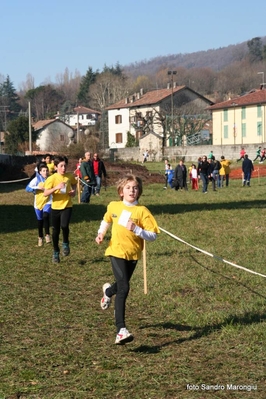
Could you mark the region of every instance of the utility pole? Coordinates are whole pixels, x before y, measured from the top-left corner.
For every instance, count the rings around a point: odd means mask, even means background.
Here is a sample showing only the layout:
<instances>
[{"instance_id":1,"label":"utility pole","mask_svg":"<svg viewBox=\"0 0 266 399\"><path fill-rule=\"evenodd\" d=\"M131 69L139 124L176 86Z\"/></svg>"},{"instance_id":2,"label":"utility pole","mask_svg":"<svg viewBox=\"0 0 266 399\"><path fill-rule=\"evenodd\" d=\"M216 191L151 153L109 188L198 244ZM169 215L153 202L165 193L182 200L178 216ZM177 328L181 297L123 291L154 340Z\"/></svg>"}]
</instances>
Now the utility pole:
<instances>
[{"instance_id":1,"label":"utility pole","mask_svg":"<svg viewBox=\"0 0 266 399\"><path fill-rule=\"evenodd\" d=\"M172 76L171 77L171 126L172 138L174 142L174 125L173 110L174 106L173 101L173 75L176 75L177 73L177 71L168 71L168 75Z\"/></svg>"},{"instance_id":2,"label":"utility pole","mask_svg":"<svg viewBox=\"0 0 266 399\"><path fill-rule=\"evenodd\" d=\"M29 101L28 106L28 110L29 126L29 151L31 155L32 153L32 136L31 121L31 104Z\"/></svg>"}]
</instances>

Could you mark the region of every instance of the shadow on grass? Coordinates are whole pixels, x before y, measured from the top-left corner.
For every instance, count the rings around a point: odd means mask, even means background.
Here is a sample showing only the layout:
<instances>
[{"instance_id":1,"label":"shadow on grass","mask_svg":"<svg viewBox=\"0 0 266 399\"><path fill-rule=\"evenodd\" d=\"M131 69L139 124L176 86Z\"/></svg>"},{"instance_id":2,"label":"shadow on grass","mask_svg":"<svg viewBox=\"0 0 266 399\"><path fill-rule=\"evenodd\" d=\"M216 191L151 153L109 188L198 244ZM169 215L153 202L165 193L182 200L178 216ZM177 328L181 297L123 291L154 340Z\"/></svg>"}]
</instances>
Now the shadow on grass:
<instances>
[{"instance_id":1,"label":"shadow on grass","mask_svg":"<svg viewBox=\"0 0 266 399\"><path fill-rule=\"evenodd\" d=\"M0 205L0 213L1 233L6 233L23 231L29 229L36 229L37 223L35 213L33 206L27 205L21 205ZM106 211L106 206L98 204L82 204L78 205L74 204L72 216L70 224L71 229L71 224L80 223L86 221L100 221Z\"/></svg>"},{"instance_id":2,"label":"shadow on grass","mask_svg":"<svg viewBox=\"0 0 266 399\"><path fill-rule=\"evenodd\" d=\"M168 330L185 331L194 331L194 333L188 337L179 338L159 345L150 346L146 345L142 345L132 350L130 352L153 354L159 353L163 348L175 344L181 344L184 342L195 340L205 337L213 333L222 330L225 326L242 325L248 325L261 322L266 320L266 314L254 313L248 312L241 316L233 315L226 318L224 322L212 325L208 325L203 327L193 327L185 325L176 324L167 322L167 323L150 324L145 326L140 327L140 329L151 328L156 328Z\"/></svg>"},{"instance_id":3,"label":"shadow on grass","mask_svg":"<svg viewBox=\"0 0 266 399\"><path fill-rule=\"evenodd\" d=\"M156 205L149 205L150 210L154 215L169 214L174 214L192 212L202 210L205 205L209 211L214 210L230 209L265 208L265 201L259 200L254 201L246 201L223 203L214 203L206 202L206 204L198 203L200 204L178 204ZM36 228L36 218L33 206L25 205L21 205L0 205L0 213L1 229L3 233L22 231L27 229ZM73 208L73 212L71 220L71 224L84 222L85 221L100 221L106 211L106 206L99 204L74 204Z\"/></svg>"},{"instance_id":4,"label":"shadow on grass","mask_svg":"<svg viewBox=\"0 0 266 399\"><path fill-rule=\"evenodd\" d=\"M218 275L228 280L232 283L236 284L245 288L249 291L260 297L264 299L266 299L266 296L258 292L239 281L235 279L231 279L233 278L231 276L227 276L218 271L212 269L204 265L197 260L194 256L190 255L190 256L193 260L196 263L201 267L210 272Z\"/></svg>"}]
</instances>

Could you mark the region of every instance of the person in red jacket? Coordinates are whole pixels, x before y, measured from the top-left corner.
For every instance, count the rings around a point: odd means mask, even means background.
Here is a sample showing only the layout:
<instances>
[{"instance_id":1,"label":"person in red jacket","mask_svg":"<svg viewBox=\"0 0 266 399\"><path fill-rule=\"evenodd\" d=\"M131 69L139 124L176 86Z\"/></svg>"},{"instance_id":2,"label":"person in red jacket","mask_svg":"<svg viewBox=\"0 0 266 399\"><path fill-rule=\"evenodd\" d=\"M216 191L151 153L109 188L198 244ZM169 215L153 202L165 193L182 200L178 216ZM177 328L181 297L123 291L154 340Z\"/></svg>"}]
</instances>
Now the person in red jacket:
<instances>
[{"instance_id":1,"label":"person in red jacket","mask_svg":"<svg viewBox=\"0 0 266 399\"><path fill-rule=\"evenodd\" d=\"M101 185L102 175L103 175L105 179L107 175L106 172L105 166L102 160L99 158L97 153L94 153L93 159L92 162L94 174L96 178L96 182L95 193L96 196L99 196Z\"/></svg>"}]
</instances>

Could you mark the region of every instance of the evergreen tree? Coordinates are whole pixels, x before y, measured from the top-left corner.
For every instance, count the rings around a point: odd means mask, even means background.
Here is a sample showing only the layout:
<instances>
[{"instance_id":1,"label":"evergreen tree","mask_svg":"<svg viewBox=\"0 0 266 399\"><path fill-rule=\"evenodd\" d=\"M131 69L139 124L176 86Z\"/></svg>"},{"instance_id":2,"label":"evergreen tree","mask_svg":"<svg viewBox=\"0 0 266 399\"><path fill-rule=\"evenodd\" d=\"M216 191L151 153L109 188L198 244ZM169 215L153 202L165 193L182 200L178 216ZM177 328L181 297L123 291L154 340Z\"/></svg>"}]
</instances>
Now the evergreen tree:
<instances>
[{"instance_id":1,"label":"evergreen tree","mask_svg":"<svg viewBox=\"0 0 266 399\"><path fill-rule=\"evenodd\" d=\"M89 88L95 81L98 74L98 71L94 72L93 71L91 67L89 67L88 71L87 69L86 75L82 77L81 82L77 96L77 98L79 105L83 105L84 106L89 107L90 100L89 93Z\"/></svg>"},{"instance_id":2,"label":"evergreen tree","mask_svg":"<svg viewBox=\"0 0 266 399\"><path fill-rule=\"evenodd\" d=\"M16 119L10 122L7 127L7 133L5 136L5 147L6 153L13 155L17 154L20 150L24 150L25 145L29 140L29 120L26 116L21 116ZM37 135L32 127L32 141L36 141Z\"/></svg>"},{"instance_id":3,"label":"evergreen tree","mask_svg":"<svg viewBox=\"0 0 266 399\"><path fill-rule=\"evenodd\" d=\"M262 42L260 37L255 37L247 42L248 47L249 49L249 53L250 61L252 62L256 62L261 61L263 56L262 51Z\"/></svg>"},{"instance_id":4,"label":"evergreen tree","mask_svg":"<svg viewBox=\"0 0 266 399\"><path fill-rule=\"evenodd\" d=\"M3 114L5 114L5 121L8 122L18 117L19 112L21 111L21 107L18 103L19 99L18 95L17 95L13 84L10 79L9 75L7 75L7 77L5 81L1 84L0 85L0 105L3 112L1 112L1 121L3 126Z\"/></svg>"}]
</instances>

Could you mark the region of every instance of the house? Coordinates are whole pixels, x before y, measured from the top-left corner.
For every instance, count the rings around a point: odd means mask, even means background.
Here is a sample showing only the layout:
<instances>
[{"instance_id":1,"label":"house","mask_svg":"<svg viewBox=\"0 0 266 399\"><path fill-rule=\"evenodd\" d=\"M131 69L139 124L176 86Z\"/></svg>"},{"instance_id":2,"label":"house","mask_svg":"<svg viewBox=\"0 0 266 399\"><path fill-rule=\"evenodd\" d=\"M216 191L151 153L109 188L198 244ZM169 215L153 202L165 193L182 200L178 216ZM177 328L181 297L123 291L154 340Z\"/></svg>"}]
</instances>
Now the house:
<instances>
[{"instance_id":1,"label":"house","mask_svg":"<svg viewBox=\"0 0 266 399\"><path fill-rule=\"evenodd\" d=\"M246 94L211 106L208 109L212 112L213 134L213 145L244 145L256 143L258 144L266 142L266 89L264 89L262 84L261 89L253 90Z\"/></svg>"},{"instance_id":2,"label":"house","mask_svg":"<svg viewBox=\"0 0 266 399\"><path fill-rule=\"evenodd\" d=\"M107 106L108 116L109 144L109 148L125 148L127 141L127 136L128 132L134 136L137 141L144 135L149 132L153 132L162 137L164 136L165 126L163 121L166 116L173 121L173 111L185 105L190 105L193 110L204 110L214 103L186 86L177 86L174 82L172 86L168 85L166 89L153 90L143 94L143 90L128 98L122 100L108 107ZM165 145L172 145L171 141L168 139Z\"/></svg>"},{"instance_id":3,"label":"house","mask_svg":"<svg viewBox=\"0 0 266 399\"><path fill-rule=\"evenodd\" d=\"M76 130L78 125L80 129L84 132L86 128L93 126L97 123L101 114L100 112L86 107L80 106L73 108L73 112L68 113L60 117L61 121L62 120Z\"/></svg>"},{"instance_id":4,"label":"house","mask_svg":"<svg viewBox=\"0 0 266 399\"><path fill-rule=\"evenodd\" d=\"M32 124L34 131L38 133L38 137L36 141L36 145L38 146L40 151L60 151L61 147L67 146L74 141L75 135L74 130L70 126L58 119L52 119L50 120L41 120L37 122Z\"/></svg>"}]
</instances>

